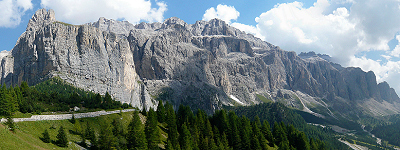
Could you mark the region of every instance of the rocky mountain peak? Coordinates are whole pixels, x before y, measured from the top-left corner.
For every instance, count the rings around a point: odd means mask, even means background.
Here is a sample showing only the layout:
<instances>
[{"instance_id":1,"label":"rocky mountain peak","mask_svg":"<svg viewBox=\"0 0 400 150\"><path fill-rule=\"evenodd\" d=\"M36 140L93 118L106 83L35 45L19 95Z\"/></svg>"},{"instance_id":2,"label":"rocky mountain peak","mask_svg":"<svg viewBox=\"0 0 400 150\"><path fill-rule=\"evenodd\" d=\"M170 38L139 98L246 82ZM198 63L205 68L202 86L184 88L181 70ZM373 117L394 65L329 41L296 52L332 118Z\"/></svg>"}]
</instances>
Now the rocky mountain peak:
<instances>
[{"instance_id":1,"label":"rocky mountain peak","mask_svg":"<svg viewBox=\"0 0 400 150\"><path fill-rule=\"evenodd\" d=\"M312 61L319 61L324 60L330 62L331 62L331 58L332 59L329 55L323 54L317 54L313 51L309 52L301 52L298 56L303 59L305 60Z\"/></svg>"},{"instance_id":2,"label":"rocky mountain peak","mask_svg":"<svg viewBox=\"0 0 400 150\"><path fill-rule=\"evenodd\" d=\"M164 24L164 26L169 26L177 24L182 26L184 27L188 27L188 24L184 21L179 18L175 17L172 17L167 19L163 22Z\"/></svg>"},{"instance_id":3,"label":"rocky mountain peak","mask_svg":"<svg viewBox=\"0 0 400 150\"><path fill-rule=\"evenodd\" d=\"M35 13L29 21L27 28L28 29L26 30L34 28L33 29L39 28L45 24L50 23L56 21L55 14L53 10L51 9L47 10L43 8L35 12Z\"/></svg>"},{"instance_id":4,"label":"rocky mountain peak","mask_svg":"<svg viewBox=\"0 0 400 150\"><path fill-rule=\"evenodd\" d=\"M118 21L111 19L107 19L101 16L97 22L89 23L86 25L90 25L95 27L98 28L103 31L112 32L118 34L128 34L130 30L135 29L134 25L131 24L127 21Z\"/></svg>"}]
</instances>

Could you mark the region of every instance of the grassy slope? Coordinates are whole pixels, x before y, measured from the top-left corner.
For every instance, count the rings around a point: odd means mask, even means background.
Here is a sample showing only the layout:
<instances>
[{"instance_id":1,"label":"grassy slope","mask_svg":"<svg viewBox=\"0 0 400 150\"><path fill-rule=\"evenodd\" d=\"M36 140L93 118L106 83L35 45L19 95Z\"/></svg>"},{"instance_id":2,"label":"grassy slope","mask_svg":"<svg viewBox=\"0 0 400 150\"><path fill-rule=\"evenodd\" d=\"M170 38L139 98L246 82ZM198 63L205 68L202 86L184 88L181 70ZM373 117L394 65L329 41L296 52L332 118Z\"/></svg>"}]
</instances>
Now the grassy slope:
<instances>
[{"instance_id":1,"label":"grassy slope","mask_svg":"<svg viewBox=\"0 0 400 150\"><path fill-rule=\"evenodd\" d=\"M72 133L68 131L73 129L73 124L66 120L58 120L54 121L47 121L25 122L20 122L16 123L17 129L15 133L13 133L7 130L4 125L0 125L0 138L2 141L0 145L0 149L16 150L19 149L74 149L80 149L74 143L80 141L79 135L72 134ZM127 112L120 114L114 114L110 115L91 118L87 118L79 119L83 129L85 129L87 122L96 130L96 134L98 135L100 131L100 127L107 121L110 125L114 118L122 118L123 126L127 127L129 123L132 118L132 112ZM58 132L58 129L61 125L65 127L68 136L68 140L72 143L70 143L68 148L62 148L50 143L45 143L40 140L40 138L45 129L49 129L48 130L50 134L51 140L56 140L56 136ZM53 125L56 129L50 129Z\"/></svg>"}]
</instances>

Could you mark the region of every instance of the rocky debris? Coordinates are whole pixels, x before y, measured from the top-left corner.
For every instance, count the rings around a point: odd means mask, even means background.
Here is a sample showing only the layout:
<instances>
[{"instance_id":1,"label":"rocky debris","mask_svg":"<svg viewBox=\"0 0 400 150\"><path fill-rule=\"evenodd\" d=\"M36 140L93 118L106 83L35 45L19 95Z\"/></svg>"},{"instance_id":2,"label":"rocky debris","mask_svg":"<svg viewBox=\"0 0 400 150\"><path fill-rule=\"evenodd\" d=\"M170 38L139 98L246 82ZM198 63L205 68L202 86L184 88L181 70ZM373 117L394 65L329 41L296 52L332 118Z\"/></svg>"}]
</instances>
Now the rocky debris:
<instances>
[{"instance_id":1,"label":"rocky debris","mask_svg":"<svg viewBox=\"0 0 400 150\"><path fill-rule=\"evenodd\" d=\"M52 10L41 9L37 11L30 21L26 30L19 39L11 54L3 57L1 67L2 78L0 82L8 84L20 84L23 80L33 85L53 76L58 76L74 85L91 91L103 93L107 91L117 100L142 108L155 108L158 99L168 100L176 106L183 104L204 109L209 113L226 105L233 105L239 101L243 105L257 104L262 102L256 99L256 94L271 95L272 100L282 99L287 101L286 105L292 105L299 108L303 105L326 108L329 112L323 114L333 114L330 110L345 115L353 112L352 108L366 99L375 99L377 103L384 103L399 104L400 100L396 93L385 83L377 84L374 72L365 72L358 68L344 68L337 64L332 63L329 56L312 53L303 53L298 56L295 52L285 51L280 48L230 26L220 19L213 19L209 21L198 21L194 24L188 24L176 17L167 19L162 23L143 23L132 25L125 21L118 21L101 18L96 22L77 26L56 21ZM293 91L281 96L272 96L279 91ZM293 95L301 95L301 101L297 101ZM365 108L359 108L358 112Z\"/></svg>"}]
</instances>

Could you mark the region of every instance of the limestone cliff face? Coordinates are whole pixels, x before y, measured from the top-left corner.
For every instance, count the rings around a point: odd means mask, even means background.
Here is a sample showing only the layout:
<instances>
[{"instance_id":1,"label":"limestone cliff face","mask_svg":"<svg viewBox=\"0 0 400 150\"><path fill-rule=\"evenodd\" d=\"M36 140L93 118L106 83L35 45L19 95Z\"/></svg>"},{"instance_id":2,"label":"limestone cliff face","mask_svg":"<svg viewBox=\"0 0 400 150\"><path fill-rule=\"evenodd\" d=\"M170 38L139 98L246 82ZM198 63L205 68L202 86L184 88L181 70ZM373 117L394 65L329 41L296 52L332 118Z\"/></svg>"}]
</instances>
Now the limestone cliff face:
<instances>
[{"instance_id":1,"label":"limestone cliff face","mask_svg":"<svg viewBox=\"0 0 400 150\"><path fill-rule=\"evenodd\" d=\"M198 21L194 24L188 24L178 18L170 18L161 23L142 23L135 25L129 23L101 18L97 22L76 26L56 21L53 10L40 9L31 19L26 30L21 36L10 54L2 58L1 67L2 78L1 82L9 84L18 84L23 81L27 81L32 85L54 76L58 76L79 87L96 92L104 93L108 91L118 100L143 108L155 107L156 99L165 99L176 105L185 104L193 107L206 109L210 113L224 105L249 105L261 103L260 96L285 103L290 106L310 112L318 111L314 114L333 116L337 113L344 114L340 109L358 106L367 100L372 104L383 105L375 109L384 110L389 103L397 106L381 114L386 115L400 112L400 99L387 83L376 84L374 72L367 73L357 68L343 68L336 64L331 63L328 56L311 53L296 55L296 53L282 50L278 47L254 37L228 25L223 21L216 19L208 21ZM361 112L367 109L374 109L359 107L356 111Z\"/></svg>"}]
</instances>

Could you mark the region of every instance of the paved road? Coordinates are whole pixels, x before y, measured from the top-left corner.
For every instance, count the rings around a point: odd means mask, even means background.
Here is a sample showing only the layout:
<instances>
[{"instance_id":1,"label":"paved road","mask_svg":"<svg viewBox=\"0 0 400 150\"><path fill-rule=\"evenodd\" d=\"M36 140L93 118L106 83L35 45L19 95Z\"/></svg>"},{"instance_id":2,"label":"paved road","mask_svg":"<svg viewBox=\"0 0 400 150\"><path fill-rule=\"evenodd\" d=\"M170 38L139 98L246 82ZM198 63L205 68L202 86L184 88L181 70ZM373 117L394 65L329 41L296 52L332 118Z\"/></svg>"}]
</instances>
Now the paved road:
<instances>
[{"instance_id":1,"label":"paved road","mask_svg":"<svg viewBox=\"0 0 400 150\"><path fill-rule=\"evenodd\" d=\"M74 115L75 118L80 118L95 117L103 115L116 114L114 113L126 112L135 111L135 109L124 109L124 110L106 111L102 110L102 111L91 112L85 113L67 114L53 115L34 115L29 118L13 118L14 122L29 121L33 121L50 120L59 120L72 119L72 115ZM1 122L6 122L6 119L2 117Z\"/></svg>"}]
</instances>

